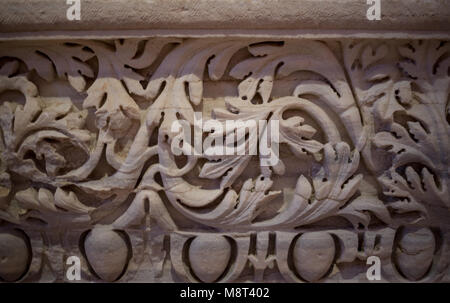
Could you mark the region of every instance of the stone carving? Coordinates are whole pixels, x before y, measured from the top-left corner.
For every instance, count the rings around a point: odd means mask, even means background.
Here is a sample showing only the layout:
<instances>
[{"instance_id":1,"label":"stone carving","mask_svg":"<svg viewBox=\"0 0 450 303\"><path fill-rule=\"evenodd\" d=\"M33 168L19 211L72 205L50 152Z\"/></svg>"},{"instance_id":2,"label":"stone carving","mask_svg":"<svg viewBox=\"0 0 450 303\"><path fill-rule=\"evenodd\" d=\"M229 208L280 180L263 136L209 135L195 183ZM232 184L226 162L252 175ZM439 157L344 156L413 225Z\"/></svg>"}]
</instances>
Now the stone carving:
<instances>
[{"instance_id":1,"label":"stone carving","mask_svg":"<svg viewBox=\"0 0 450 303\"><path fill-rule=\"evenodd\" d=\"M95 273L103 280L111 282L116 280L124 271L128 261L127 259L129 254L127 243L124 238L116 231L103 227L98 227L89 232L84 242L84 249L87 260Z\"/></svg>"},{"instance_id":2,"label":"stone carving","mask_svg":"<svg viewBox=\"0 0 450 303\"><path fill-rule=\"evenodd\" d=\"M293 251L293 255L295 268L299 275L306 280L312 282L317 281L325 275L329 269L334 259L335 253L335 247L333 238L328 233L316 232L302 234L298 239L297 238Z\"/></svg>"},{"instance_id":3,"label":"stone carving","mask_svg":"<svg viewBox=\"0 0 450 303\"><path fill-rule=\"evenodd\" d=\"M242 281L271 282L366 281L366 261L369 256L379 256L382 267L382 280L391 282L422 281L450 281L450 200L449 190L450 104L450 45L447 41L427 40L317 40L305 39L267 40L235 38L153 38L141 39L11 42L0 42L0 151L0 280L9 282L66 282L66 258L78 255L82 260L82 281L128 282L139 281L237 282ZM175 121L186 120L192 132L196 129L195 112L224 125L222 132L203 131L202 135L232 137L239 128L226 128L225 121L279 121L280 162L264 166L265 155L237 155L175 154L170 146L181 134L172 128ZM264 138L246 136L242 142L233 141L234 145L261 150Z\"/></svg>"}]
</instances>

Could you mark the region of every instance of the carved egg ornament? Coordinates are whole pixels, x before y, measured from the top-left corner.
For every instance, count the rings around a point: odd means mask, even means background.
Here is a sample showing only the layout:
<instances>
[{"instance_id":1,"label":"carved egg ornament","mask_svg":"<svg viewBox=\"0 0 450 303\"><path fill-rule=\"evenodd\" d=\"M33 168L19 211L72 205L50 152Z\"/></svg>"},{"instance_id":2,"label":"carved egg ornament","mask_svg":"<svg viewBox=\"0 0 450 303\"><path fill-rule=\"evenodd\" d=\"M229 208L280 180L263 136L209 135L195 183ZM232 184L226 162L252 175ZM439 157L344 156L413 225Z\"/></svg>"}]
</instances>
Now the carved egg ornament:
<instances>
[{"instance_id":1,"label":"carved egg ornament","mask_svg":"<svg viewBox=\"0 0 450 303\"><path fill-rule=\"evenodd\" d=\"M395 259L399 270L404 276L410 280L416 281L423 277L429 269L432 263L435 249L435 243L436 243L434 235L429 228L404 228L399 235L399 240L395 252Z\"/></svg>"},{"instance_id":2,"label":"carved egg ornament","mask_svg":"<svg viewBox=\"0 0 450 303\"><path fill-rule=\"evenodd\" d=\"M95 228L91 231L90 231L85 240L84 247L87 259L90 265L97 275L103 280L109 282L116 281L124 271L127 265L129 249L125 236L109 228L99 227L101 228Z\"/></svg>"},{"instance_id":3,"label":"carved egg ornament","mask_svg":"<svg viewBox=\"0 0 450 303\"><path fill-rule=\"evenodd\" d=\"M17 231L2 231L0 234L0 278L6 281L11 282L19 280L24 275L28 268L30 261L31 254L24 233Z\"/></svg>"},{"instance_id":4,"label":"carved egg ornament","mask_svg":"<svg viewBox=\"0 0 450 303\"><path fill-rule=\"evenodd\" d=\"M216 281L224 272L229 262L231 254L231 246L228 240L224 236L210 235L200 235L193 240L189 248L189 259L191 267L196 276L202 281L208 283Z\"/></svg>"},{"instance_id":5,"label":"carved egg ornament","mask_svg":"<svg viewBox=\"0 0 450 303\"><path fill-rule=\"evenodd\" d=\"M335 244L331 235L324 232L309 232L301 235L296 242L293 251L293 257L294 265L297 271L302 278L310 282L319 281L328 271L333 262L335 254Z\"/></svg>"}]
</instances>

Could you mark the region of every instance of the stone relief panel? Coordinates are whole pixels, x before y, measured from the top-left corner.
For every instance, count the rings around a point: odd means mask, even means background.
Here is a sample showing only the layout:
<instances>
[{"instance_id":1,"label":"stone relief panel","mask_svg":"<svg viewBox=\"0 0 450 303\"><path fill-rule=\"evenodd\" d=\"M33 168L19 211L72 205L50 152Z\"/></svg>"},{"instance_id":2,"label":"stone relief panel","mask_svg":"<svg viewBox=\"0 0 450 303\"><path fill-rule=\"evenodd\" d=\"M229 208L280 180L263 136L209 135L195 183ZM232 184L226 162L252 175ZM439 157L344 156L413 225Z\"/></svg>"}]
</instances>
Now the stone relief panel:
<instances>
[{"instance_id":1,"label":"stone relief panel","mask_svg":"<svg viewBox=\"0 0 450 303\"><path fill-rule=\"evenodd\" d=\"M205 38L195 39L155 38L147 39L0 42L0 280L6 282L66 282L67 258L77 256L81 259L82 281L153 282L366 282L367 260L370 256L380 257L382 282L450 282L450 201L449 190L450 104L450 42L427 40L345 40ZM242 154L220 156L186 152L187 142L178 156L171 147L182 138L180 130L174 131L174 121L187 121L189 132L200 132L200 145L210 138L227 138L235 147L256 148L256 155ZM225 121L278 121L279 162L268 164L262 150L264 134L252 139L247 129L243 140L234 140L240 126L226 127ZM201 114L204 122L211 120L225 125L220 131L199 129L197 114Z\"/></svg>"}]
</instances>

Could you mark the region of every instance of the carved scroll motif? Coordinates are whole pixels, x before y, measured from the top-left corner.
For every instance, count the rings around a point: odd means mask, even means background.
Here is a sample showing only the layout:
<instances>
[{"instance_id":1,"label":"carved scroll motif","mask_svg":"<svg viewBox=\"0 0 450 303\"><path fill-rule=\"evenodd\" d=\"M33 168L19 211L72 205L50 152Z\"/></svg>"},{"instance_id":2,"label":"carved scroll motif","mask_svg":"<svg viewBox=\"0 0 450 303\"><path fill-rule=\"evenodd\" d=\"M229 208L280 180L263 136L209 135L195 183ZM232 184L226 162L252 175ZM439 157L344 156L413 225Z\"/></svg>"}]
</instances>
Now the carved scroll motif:
<instances>
[{"instance_id":1,"label":"carved scroll motif","mask_svg":"<svg viewBox=\"0 0 450 303\"><path fill-rule=\"evenodd\" d=\"M85 281L107 281L276 282L357 281L366 282L366 261L369 256L380 256L383 281L450 281L450 168L450 45L447 41L365 40L324 40L190 39L154 38L146 39L10 42L0 42L0 151L0 255L8 260L0 265L0 281L64 281L67 256L82 257L82 276ZM207 135L232 139L240 127L226 128L226 121L278 121L280 161L266 167L261 152L262 136L233 141L234 146L259 150L256 155L237 155L175 154L171 146L182 135L172 129L175 121L186 121L190 131L196 132L196 114L224 125L221 132L200 131L201 145Z\"/></svg>"}]
</instances>

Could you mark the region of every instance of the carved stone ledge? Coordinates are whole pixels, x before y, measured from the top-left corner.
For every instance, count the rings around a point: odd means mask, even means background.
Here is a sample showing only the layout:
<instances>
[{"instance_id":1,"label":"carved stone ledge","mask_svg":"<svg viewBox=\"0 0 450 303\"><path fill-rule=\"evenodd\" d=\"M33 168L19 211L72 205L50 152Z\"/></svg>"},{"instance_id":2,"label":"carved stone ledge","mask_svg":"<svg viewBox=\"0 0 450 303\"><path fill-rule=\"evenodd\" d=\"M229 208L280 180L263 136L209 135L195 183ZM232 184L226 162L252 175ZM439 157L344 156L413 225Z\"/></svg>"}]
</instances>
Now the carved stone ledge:
<instances>
[{"instance_id":1,"label":"carved stone ledge","mask_svg":"<svg viewBox=\"0 0 450 303\"><path fill-rule=\"evenodd\" d=\"M450 199L449 190L450 104L450 43L445 39L404 39L349 39L341 32L334 38L228 37L196 38L179 35L175 31L167 37L92 39L28 39L0 42L0 171L0 281L36 282L41 281L66 282L67 257L80 257L83 281L154 282L235 282L246 281L269 282L367 281L367 262L370 256L380 257L382 282L450 282ZM229 156L175 155L171 145L180 133L172 129L175 121L188 120L190 130L195 128L194 112L202 113L203 119L245 121L254 120L279 121L280 162L264 167L262 154ZM99 29L108 29L105 22Z\"/></svg>"},{"instance_id":2,"label":"carved stone ledge","mask_svg":"<svg viewBox=\"0 0 450 303\"><path fill-rule=\"evenodd\" d=\"M368 6L366 0L285 0L275 3L271 0L246 1L242 0L169 0L81 0L81 21L67 21L66 14L68 7L65 1L43 0L2 0L2 9L0 13L0 33L13 33L12 37L19 32L32 32L30 36L47 31L53 35L65 32L70 35L77 31L95 32L102 35L104 31L117 35L117 30L124 31L139 30L159 32L170 31L181 34L185 31L197 32L211 35L226 30L233 30L234 34L252 31L266 34L272 30L305 30L306 33L314 31L327 31L335 34L339 31L352 30L363 32L375 32L387 34L388 32L405 33L409 31L447 34L450 29L450 7L447 0L431 0L423 1L409 0L381 1L381 22L369 21L366 17Z\"/></svg>"}]
</instances>

